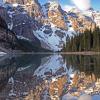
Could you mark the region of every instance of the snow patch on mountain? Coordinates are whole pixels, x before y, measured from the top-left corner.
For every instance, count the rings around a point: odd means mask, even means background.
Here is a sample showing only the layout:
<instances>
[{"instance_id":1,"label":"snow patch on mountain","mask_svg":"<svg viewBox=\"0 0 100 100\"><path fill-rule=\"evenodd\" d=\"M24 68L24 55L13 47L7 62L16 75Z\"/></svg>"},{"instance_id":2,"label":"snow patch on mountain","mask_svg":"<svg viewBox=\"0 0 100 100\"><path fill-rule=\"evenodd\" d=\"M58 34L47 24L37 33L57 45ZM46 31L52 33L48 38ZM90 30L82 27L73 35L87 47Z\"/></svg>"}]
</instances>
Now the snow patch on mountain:
<instances>
[{"instance_id":1,"label":"snow patch on mountain","mask_svg":"<svg viewBox=\"0 0 100 100\"><path fill-rule=\"evenodd\" d=\"M0 56L4 56L6 53L5 52L1 52L0 50Z\"/></svg>"},{"instance_id":2,"label":"snow patch on mountain","mask_svg":"<svg viewBox=\"0 0 100 100\"><path fill-rule=\"evenodd\" d=\"M41 29L36 31L37 32L33 32L36 34L34 34L38 39L46 44L47 44L48 47L46 48L51 50L54 51L60 51L62 48L65 42L66 38L66 36L65 31L58 28L52 23L51 22L49 26L47 25L42 26L42 28Z\"/></svg>"},{"instance_id":3,"label":"snow patch on mountain","mask_svg":"<svg viewBox=\"0 0 100 100\"><path fill-rule=\"evenodd\" d=\"M59 4L58 1L59 0L49 0L50 6L49 5L49 10L59 9L58 8Z\"/></svg>"},{"instance_id":4,"label":"snow patch on mountain","mask_svg":"<svg viewBox=\"0 0 100 100\"><path fill-rule=\"evenodd\" d=\"M88 16L96 23L96 25L100 27L100 12L96 11L89 11L91 10L83 12L82 11L83 15Z\"/></svg>"},{"instance_id":5,"label":"snow patch on mountain","mask_svg":"<svg viewBox=\"0 0 100 100\"><path fill-rule=\"evenodd\" d=\"M68 33L69 38L74 37L75 34L77 34L72 26L72 21L69 20L67 23L68 29L67 35Z\"/></svg>"}]
</instances>

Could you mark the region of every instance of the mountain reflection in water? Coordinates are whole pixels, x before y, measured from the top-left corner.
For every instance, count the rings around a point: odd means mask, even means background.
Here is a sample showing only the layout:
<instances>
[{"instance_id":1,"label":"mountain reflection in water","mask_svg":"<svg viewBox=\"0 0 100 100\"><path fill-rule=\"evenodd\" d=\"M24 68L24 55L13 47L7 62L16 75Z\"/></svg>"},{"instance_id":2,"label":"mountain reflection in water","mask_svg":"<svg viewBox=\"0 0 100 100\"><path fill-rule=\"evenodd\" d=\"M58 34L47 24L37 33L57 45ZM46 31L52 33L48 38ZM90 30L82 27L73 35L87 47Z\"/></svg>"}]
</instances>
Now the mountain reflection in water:
<instances>
[{"instance_id":1,"label":"mountain reflection in water","mask_svg":"<svg viewBox=\"0 0 100 100\"><path fill-rule=\"evenodd\" d=\"M93 99L94 100L100 100L100 65L99 60L100 62L100 56L84 56L60 55L56 54L52 55L45 55L41 54L41 55L36 54L34 55L21 55L10 57L5 57L7 56L1 57L0 58L0 100L80 100L78 99L81 95L86 94L90 94Z\"/></svg>"}]
</instances>

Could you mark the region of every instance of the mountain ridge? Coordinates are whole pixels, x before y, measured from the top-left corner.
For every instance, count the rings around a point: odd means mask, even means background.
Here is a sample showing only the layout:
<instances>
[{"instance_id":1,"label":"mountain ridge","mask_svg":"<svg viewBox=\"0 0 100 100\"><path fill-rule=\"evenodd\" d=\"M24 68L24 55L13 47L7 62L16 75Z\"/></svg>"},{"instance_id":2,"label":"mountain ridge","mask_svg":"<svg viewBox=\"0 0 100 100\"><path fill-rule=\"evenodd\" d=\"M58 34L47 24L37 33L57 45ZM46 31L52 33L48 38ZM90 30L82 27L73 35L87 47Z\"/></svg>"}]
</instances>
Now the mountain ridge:
<instances>
[{"instance_id":1,"label":"mountain ridge","mask_svg":"<svg viewBox=\"0 0 100 100\"><path fill-rule=\"evenodd\" d=\"M99 26L100 28L100 13L90 9L90 10L84 12L80 12L72 10L67 12L63 10L59 3L57 2L49 2L43 5L40 4L38 0L26 0L23 2L22 2L23 0L18 1L16 0L13 2L11 0L7 0L7 3L3 4L3 6L7 12L6 16L8 16L11 18L7 19L5 18L6 22L7 21L9 28L15 32L18 37L23 37L24 39L28 39L33 41L32 38L37 38L40 42L41 47L52 51L61 51L66 41L67 38L67 40L70 38L75 36L76 34L84 32L86 29L91 30L89 29L94 30L96 26ZM1 17L3 14L3 13L1 14L2 11L0 11ZM37 39L36 41L35 45L37 43Z\"/></svg>"}]
</instances>

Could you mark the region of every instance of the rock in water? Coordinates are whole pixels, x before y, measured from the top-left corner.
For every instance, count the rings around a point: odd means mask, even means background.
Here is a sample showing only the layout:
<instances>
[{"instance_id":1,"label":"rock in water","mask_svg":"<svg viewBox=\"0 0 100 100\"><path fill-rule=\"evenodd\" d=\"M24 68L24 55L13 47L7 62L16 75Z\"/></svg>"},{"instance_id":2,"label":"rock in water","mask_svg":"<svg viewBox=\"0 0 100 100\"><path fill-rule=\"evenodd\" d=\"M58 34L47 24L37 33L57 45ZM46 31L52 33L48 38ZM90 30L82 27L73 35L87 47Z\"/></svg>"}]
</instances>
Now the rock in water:
<instances>
[{"instance_id":1,"label":"rock in water","mask_svg":"<svg viewBox=\"0 0 100 100\"><path fill-rule=\"evenodd\" d=\"M80 96L78 100L92 100L92 97L89 95L85 94L81 96Z\"/></svg>"},{"instance_id":2,"label":"rock in water","mask_svg":"<svg viewBox=\"0 0 100 100\"><path fill-rule=\"evenodd\" d=\"M62 100L77 100L77 97L72 96L69 92L68 94L65 94L62 98Z\"/></svg>"}]
</instances>

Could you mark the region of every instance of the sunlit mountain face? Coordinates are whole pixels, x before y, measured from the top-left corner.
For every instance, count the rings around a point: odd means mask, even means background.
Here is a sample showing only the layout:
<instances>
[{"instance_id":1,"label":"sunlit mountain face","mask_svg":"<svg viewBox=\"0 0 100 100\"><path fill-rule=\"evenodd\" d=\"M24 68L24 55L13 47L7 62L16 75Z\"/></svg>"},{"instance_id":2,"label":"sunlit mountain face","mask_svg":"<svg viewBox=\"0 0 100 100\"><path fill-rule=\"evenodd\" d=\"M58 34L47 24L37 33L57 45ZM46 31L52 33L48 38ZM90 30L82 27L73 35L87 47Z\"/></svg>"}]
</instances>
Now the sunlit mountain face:
<instances>
[{"instance_id":1,"label":"sunlit mountain face","mask_svg":"<svg viewBox=\"0 0 100 100\"><path fill-rule=\"evenodd\" d=\"M0 87L1 85L0 98L1 99L16 99L35 100L33 99L38 100L60 100L58 99L64 100L68 100L64 98L70 98L73 100L75 99L76 100L82 96L85 98L85 96L88 96L88 98L93 98L93 100L99 100L100 96L99 97L100 89L100 74L99 69L100 71L99 64L100 56L65 56L54 54L56 55L20 55L16 57L15 56L8 58L10 57L1 57L2 59L0 62L1 69L0 67L1 74L0 81L1 79Z\"/></svg>"}]
</instances>

